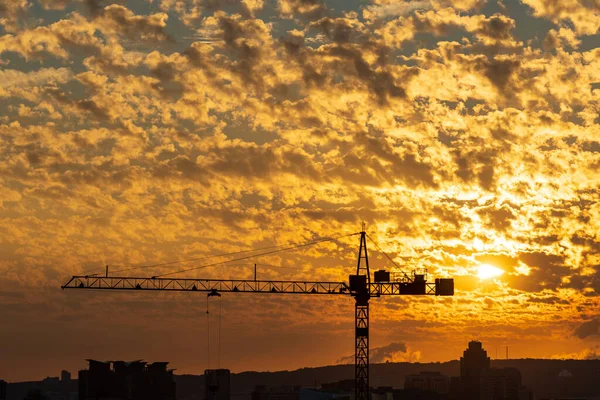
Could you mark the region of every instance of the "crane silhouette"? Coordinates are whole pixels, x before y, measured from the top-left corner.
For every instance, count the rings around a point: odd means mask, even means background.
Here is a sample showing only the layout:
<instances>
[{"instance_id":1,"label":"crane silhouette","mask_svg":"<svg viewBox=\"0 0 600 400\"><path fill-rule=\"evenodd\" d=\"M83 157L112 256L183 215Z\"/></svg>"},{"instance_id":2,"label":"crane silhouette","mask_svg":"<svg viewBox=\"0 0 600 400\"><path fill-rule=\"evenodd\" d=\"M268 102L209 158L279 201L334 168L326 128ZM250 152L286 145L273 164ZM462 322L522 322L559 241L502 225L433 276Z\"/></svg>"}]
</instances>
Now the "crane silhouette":
<instances>
[{"instance_id":1,"label":"crane silhouette","mask_svg":"<svg viewBox=\"0 0 600 400\"><path fill-rule=\"evenodd\" d=\"M371 298L386 296L421 295L454 296L454 280L450 278L437 279L433 282L427 282L426 274L413 271L412 276L402 272L398 277L391 278L390 272L383 270L375 271L373 283L371 278L367 248L367 235L363 224L363 231L351 235L360 235L360 240L356 273L349 276L349 282L256 280L256 274L254 280L235 280L180 278L165 278L166 273L161 276L143 277L125 277L109 276L107 267L105 276L91 275L75 275L61 289L159 291L207 292L207 296L219 296L223 293L254 293L350 296L355 297L355 400L369 400L369 302ZM301 247L323 241L323 240L286 248L284 250ZM273 253L282 249L262 253L262 255ZM253 255L236 259L245 259L257 256ZM196 268L190 268L176 273L188 271ZM221 262L208 265L226 264ZM171 263L153 265L162 266Z\"/></svg>"}]
</instances>

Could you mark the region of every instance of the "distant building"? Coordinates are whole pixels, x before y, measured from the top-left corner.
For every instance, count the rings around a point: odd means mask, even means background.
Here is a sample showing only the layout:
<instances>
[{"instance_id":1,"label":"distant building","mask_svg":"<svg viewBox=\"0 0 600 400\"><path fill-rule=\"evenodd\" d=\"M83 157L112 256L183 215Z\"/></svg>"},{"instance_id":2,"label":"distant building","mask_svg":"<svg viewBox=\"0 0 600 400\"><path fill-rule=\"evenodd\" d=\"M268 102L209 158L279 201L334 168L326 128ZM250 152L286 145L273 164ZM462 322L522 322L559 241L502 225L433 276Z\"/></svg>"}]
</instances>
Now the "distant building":
<instances>
[{"instance_id":1,"label":"distant building","mask_svg":"<svg viewBox=\"0 0 600 400\"><path fill-rule=\"evenodd\" d=\"M354 398L354 392L347 391L339 389L329 389L301 388L299 394L299 400L350 400ZM371 397L374 400L374 396Z\"/></svg>"},{"instance_id":2,"label":"distant building","mask_svg":"<svg viewBox=\"0 0 600 400\"><path fill-rule=\"evenodd\" d=\"M444 375L439 372L422 372L418 374L408 375L405 378L404 389L418 389L428 391L433 391L437 393L444 394L448 393L450 390L450 377Z\"/></svg>"},{"instance_id":3,"label":"distant building","mask_svg":"<svg viewBox=\"0 0 600 400\"><path fill-rule=\"evenodd\" d=\"M299 393L299 400L353 400L355 393L355 379L348 379L335 382L325 383L321 384L321 388L318 389L314 388L302 388ZM375 400L374 395L373 395L371 400Z\"/></svg>"},{"instance_id":4,"label":"distant building","mask_svg":"<svg viewBox=\"0 0 600 400\"><path fill-rule=\"evenodd\" d=\"M71 379L71 373L69 371L63 370L61 372L61 381L63 382L70 381Z\"/></svg>"},{"instance_id":5,"label":"distant building","mask_svg":"<svg viewBox=\"0 0 600 400\"><path fill-rule=\"evenodd\" d=\"M336 382L326 383L321 384L321 389L328 390L339 390L350 391L354 392L355 388L355 380L353 379L344 379L346 380L341 380Z\"/></svg>"},{"instance_id":6,"label":"distant building","mask_svg":"<svg viewBox=\"0 0 600 400\"><path fill-rule=\"evenodd\" d=\"M48 398L44 395L40 389L31 389L33 390L29 390L23 400L48 400Z\"/></svg>"},{"instance_id":7,"label":"distant building","mask_svg":"<svg viewBox=\"0 0 600 400\"><path fill-rule=\"evenodd\" d=\"M521 372L515 368L490 368L490 359L479 341L471 341L460 360L460 366L461 376L451 378L449 387L448 400L534 400L533 393L522 385Z\"/></svg>"},{"instance_id":8,"label":"distant building","mask_svg":"<svg viewBox=\"0 0 600 400\"><path fill-rule=\"evenodd\" d=\"M399 390L395 390L391 387L380 387L376 388L372 388L371 391L371 400L394 400L395 394L394 396L394 392L400 392Z\"/></svg>"},{"instance_id":9,"label":"distant building","mask_svg":"<svg viewBox=\"0 0 600 400\"><path fill-rule=\"evenodd\" d=\"M213 370L204 370L205 384L205 396L204 400L230 400L231 396L230 383L230 371L227 369L217 369Z\"/></svg>"},{"instance_id":10,"label":"distant building","mask_svg":"<svg viewBox=\"0 0 600 400\"><path fill-rule=\"evenodd\" d=\"M480 396L480 380L482 371L490 368L490 357L487 356L487 352L483 349L481 341L471 341L460 360L460 375L462 387L462 398L465 400L477 400Z\"/></svg>"},{"instance_id":11,"label":"distant building","mask_svg":"<svg viewBox=\"0 0 600 400\"><path fill-rule=\"evenodd\" d=\"M6 400L7 398L7 384L4 380L0 380L0 400Z\"/></svg>"},{"instance_id":12,"label":"distant building","mask_svg":"<svg viewBox=\"0 0 600 400\"><path fill-rule=\"evenodd\" d=\"M486 370L482 371L480 381L480 400L519 400L519 394L522 384L521 374L516 368L491 368Z\"/></svg>"},{"instance_id":13,"label":"distant building","mask_svg":"<svg viewBox=\"0 0 600 400\"><path fill-rule=\"evenodd\" d=\"M251 395L251 400L299 400L300 396L300 386L284 386L267 388L266 386L259 385L261 386L256 386L254 390Z\"/></svg>"},{"instance_id":14,"label":"distant building","mask_svg":"<svg viewBox=\"0 0 600 400\"><path fill-rule=\"evenodd\" d=\"M149 364L140 360L131 362L118 361L112 362L104 362L93 360L88 360L90 369L79 371L79 400L176 400L176 390L173 378L173 370L167 370L168 362L157 362Z\"/></svg>"},{"instance_id":15,"label":"distant building","mask_svg":"<svg viewBox=\"0 0 600 400\"><path fill-rule=\"evenodd\" d=\"M372 390L372 400L444 400L446 399L445 395L438 393L434 391L418 389L396 389L381 387Z\"/></svg>"}]
</instances>

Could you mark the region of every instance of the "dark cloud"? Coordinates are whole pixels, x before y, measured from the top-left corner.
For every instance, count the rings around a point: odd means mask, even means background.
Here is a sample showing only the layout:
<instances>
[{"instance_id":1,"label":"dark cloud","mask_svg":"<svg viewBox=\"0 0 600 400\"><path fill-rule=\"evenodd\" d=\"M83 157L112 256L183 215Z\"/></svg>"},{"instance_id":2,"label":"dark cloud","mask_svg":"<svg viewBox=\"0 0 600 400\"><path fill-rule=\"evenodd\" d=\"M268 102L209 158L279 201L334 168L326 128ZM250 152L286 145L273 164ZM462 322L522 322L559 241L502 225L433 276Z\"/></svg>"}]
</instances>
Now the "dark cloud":
<instances>
[{"instance_id":1,"label":"dark cloud","mask_svg":"<svg viewBox=\"0 0 600 400\"><path fill-rule=\"evenodd\" d=\"M382 347L370 349L370 358L371 362L377 363L381 363L387 361L393 361L396 353L407 353L407 346L403 343L397 343L390 343L389 345Z\"/></svg>"},{"instance_id":2,"label":"dark cloud","mask_svg":"<svg viewBox=\"0 0 600 400\"><path fill-rule=\"evenodd\" d=\"M398 342L394 342L385 346L376 348L371 348L369 351L369 359L371 363L383 363L387 361L397 361L405 357L398 357L398 353L407 354L407 348L406 344ZM346 356L337 360L336 364L345 364L350 363L354 361L354 356Z\"/></svg>"},{"instance_id":3,"label":"dark cloud","mask_svg":"<svg viewBox=\"0 0 600 400\"><path fill-rule=\"evenodd\" d=\"M245 84L252 86L260 91L264 90L266 77L275 75L275 71L267 64L259 68L263 62L266 55L265 51L270 35L267 27L261 20L239 20L228 16L224 16L219 19L219 25L222 30L225 43L229 49L233 51L233 55L230 67L236 74L240 76Z\"/></svg>"},{"instance_id":4,"label":"dark cloud","mask_svg":"<svg viewBox=\"0 0 600 400\"><path fill-rule=\"evenodd\" d=\"M587 321L578 326L573 333L576 336L581 339L584 339L588 337L596 336L600 336L600 319L595 319L593 320Z\"/></svg>"},{"instance_id":5,"label":"dark cloud","mask_svg":"<svg viewBox=\"0 0 600 400\"><path fill-rule=\"evenodd\" d=\"M423 154L416 144L409 141L405 143L397 143L393 146L390 142L381 139L378 134L356 133L354 144L339 143L346 153L343 157L343 164L326 165L331 174L345 180L360 184L378 186L386 183L392 185L401 182L411 187L436 187L436 171Z\"/></svg>"},{"instance_id":6,"label":"dark cloud","mask_svg":"<svg viewBox=\"0 0 600 400\"><path fill-rule=\"evenodd\" d=\"M515 277L512 281L513 287L522 290L532 292L538 292L546 289L555 290L563 286L562 278L566 276L570 273L570 268L565 263L565 257L560 255L550 254L538 251L539 252L519 253L518 259L528 266L531 270L528 276L521 276Z\"/></svg>"},{"instance_id":7,"label":"dark cloud","mask_svg":"<svg viewBox=\"0 0 600 400\"><path fill-rule=\"evenodd\" d=\"M501 14L496 14L491 17L486 19L481 22L480 27L476 32L477 34L485 36L491 39L498 40L507 40L512 38L511 31L515 28L515 24L514 20Z\"/></svg>"},{"instance_id":8,"label":"dark cloud","mask_svg":"<svg viewBox=\"0 0 600 400\"><path fill-rule=\"evenodd\" d=\"M478 214L482 216L486 222L486 225L500 232L507 232L512 226L512 221L516 219L516 214L514 210L508 205L505 204L500 207L493 206L489 207L483 207L478 210Z\"/></svg>"},{"instance_id":9,"label":"dark cloud","mask_svg":"<svg viewBox=\"0 0 600 400\"><path fill-rule=\"evenodd\" d=\"M388 105L391 98L402 99L406 98L406 91L400 84L401 80L394 75L389 69L370 64L364 59L363 54L359 47L351 46L334 46L328 52L333 56L339 58L344 62L348 62L348 66L352 69L361 82L365 84L376 99L380 106ZM408 72L402 81L405 85L408 80L418 74L418 70L408 70Z\"/></svg>"},{"instance_id":10,"label":"dark cloud","mask_svg":"<svg viewBox=\"0 0 600 400\"><path fill-rule=\"evenodd\" d=\"M568 305L571 303L567 300L554 295L552 296L541 296L537 297L535 296L531 296L528 298L528 302L533 303L543 304L556 305Z\"/></svg>"},{"instance_id":11,"label":"dark cloud","mask_svg":"<svg viewBox=\"0 0 600 400\"><path fill-rule=\"evenodd\" d=\"M511 79L516 72L520 65L520 61L511 59L494 59L485 66L485 75L502 93L507 94L506 89Z\"/></svg>"},{"instance_id":12,"label":"dark cloud","mask_svg":"<svg viewBox=\"0 0 600 400\"><path fill-rule=\"evenodd\" d=\"M465 182L469 182L476 181L483 189L490 190L494 190L497 177L495 169L497 162L497 152L488 146L485 149L467 148L454 149L453 151L457 168L456 175Z\"/></svg>"},{"instance_id":13,"label":"dark cloud","mask_svg":"<svg viewBox=\"0 0 600 400\"><path fill-rule=\"evenodd\" d=\"M209 179L211 175L210 171L206 168L198 164L184 155L178 155L178 156L162 162L156 165L153 170L152 175L157 178L164 179L182 179L194 181L206 186L210 186Z\"/></svg>"},{"instance_id":14,"label":"dark cloud","mask_svg":"<svg viewBox=\"0 0 600 400\"><path fill-rule=\"evenodd\" d=\"M217 72L212 64L212 47L206 43L194 42L191 46L184 50L182 54L188 58L194 67L202 69L209 79L214 79L218 76Z\"/></svg>"},{"instance_id":15,"label":"dark cloud","mask_svg":"<svg viewBox=\"0 0 600 400\"><path fill-rule=\"evenodd\" d=\"M85 0L85 4L88 10L93 17L95 17L101 14L105 7L111 4L118 4L124 2L121 0Z\"/></svg>"},{"instance_id":16,"label":"dark cloud","mask_svg":"<svg viewBox=\"0 0 600 400\"><path fill-rule=\"evenodd\" d=\"M223 148L214 148L205 162L205 166L216 173L251 179L265 179L270 180L282 173L287 173L310 178L318 182L327 179L319 170L316 164L305 153L289 148L277 148L269 146L258 147L254 146L232 146Z\"/></svg>"},{"instance_id":17,"label":"dark cloud","mask_svg":"<svg viewBox=\"0 0 600 400\"><path fill-rule=\"evenodd\" d=\"M355 20L344 18L335 18L327 17L311 23L310 26L320 29L328 38L337 43L343 43L356 42L358 38L356 37L362 33L359 29L357 20Z\"/></svg>"},{"instance_id":18,"label":"dark cloud","mask_svg":"<svg viewBox=\"0 0 600 400\"><path fill-rule=\"evenodd\" d=\"M108 112L105 108L101 106L95 101L91 99L82 100L77 102L76 104L79 109L86 111L91 112L96 118L106 120L110 118L110 116Z\"/></svg>"},{"instance_id":19,"label":"dark cloud","mask_svg":"<svg viewBox=\"0 0 600 400\"><path fill-rule=\"evenodd\" d=\"M297 62L302 71L302 78L305 85L309 88L314 86L321 87L326 83L326 75L318 71L311 61L314 56L314 52L311 48L307 48L304 43L304 36L298 32L288 32L288 35L284 38L282 40L283 45L289 57Z\"/></svg>"}]
</instances>

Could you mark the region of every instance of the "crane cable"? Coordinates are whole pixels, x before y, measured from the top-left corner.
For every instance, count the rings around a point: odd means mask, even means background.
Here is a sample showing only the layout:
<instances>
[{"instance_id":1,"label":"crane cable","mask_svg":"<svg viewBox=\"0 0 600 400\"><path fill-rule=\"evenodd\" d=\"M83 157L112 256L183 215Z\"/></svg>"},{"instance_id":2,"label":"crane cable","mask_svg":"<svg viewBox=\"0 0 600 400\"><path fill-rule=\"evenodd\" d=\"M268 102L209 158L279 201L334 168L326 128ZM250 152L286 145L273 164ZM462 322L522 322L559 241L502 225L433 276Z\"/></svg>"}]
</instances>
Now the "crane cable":
<instances>
[{"instance_id":1,"label":"crane cable","mask_svg":"<svg viewBox=\"0 0 600 400\"><path fill-rule=\"evenodd\" d=\"M360 233L353 233L351 234L343 235L335 237L329 238L323 238L308 242L288 247L281 249L273 250L261 253L242 257L230 260L208 264L181 270L157 275L154 277L162 277L195 270L206 268L213 266L221 265L226 264L232 262L244 260L252 258L276 253L285 251L294 250L300 248L309 246L324 242L330 241L334 241L341 238L352 236L359 234Z\"/></svg>"},{"instance_id":2,"label":"crane cable","mask_svg":"<svg viewBox=\"0 0 600 400\"><path fill-rule=\"evenodd\" d=\"M207 296L206 300L206 304L207 334L207 370L210 370L211 365L210 362L210 324L209 303L209 297Z\"/></svg>"},{"instance_id":3,"label":"crane cable","mask_svg":"<svg viewBox=\"0 0 600 400\"><path fill-rule=\"evenodd\" d=\"M148 265L136 266L129 268L125 268L114 271L111 271L111 273L123 272L135 270L171 265L195 261L207 260L207 259L223 257L257 251L276 249L285 245L274 245L260 248L226 253L216 255L192 258L188 259ZM330 240L332 241L341 238L356 235L359 233L354 233L330 238L317 239L316 241L305 243L299 245L277 250L270 252L253 255L219 263L196 267L188 270L199 269L215 265L225 264L230 262L248 259L257 256L279 252L310 245ZM93 270L82 274L88 276L93 276L101 274L102 272L90 273L98 269ZM178 273L182 271L172 273L157 275L156 277Z\"/></svg>"},{"instance_id":4,"label":"crane cable","mask_svg":"<svg viewBox=\"0 0 600 400\"><path fill-rule=\"evenodd\" d=\"M367 233L366 235L379 251L381 253L391 262L396 266L400 272L404 275L407 280L411 280L409 276L402 269L388 254L383 251L376 241L371 238Z\"/></svg>"},{"instance_id":5,"label":"crane cable","mask_svg":"<svg viewBox=\"0 0 600 400\"><path fill-rule=\"evenodd\" d=\"M220 365L221 345L221 319L222 303L222 299L220 296L218 301L219 303L218 324L218 343L217 364L217 369L220 369Z\"/></svg>"},{"instance_id":6,"label":"crane cable","mask_svg":"<svg viewBox=\"0 0 600 400\"><path fill-rule=\"evenodd\" d=\"M218 321L217 329L218 333L217 348L217 369L220 369L221 342L221 325L222 303L222 299L220 295L218 302L219 306L217 319ZM207 369L210 369L211 365L211 359L210 354L211 350L210 345L210 336L211 332L210 327L210 321L209 300L211 296L207 296L206 301L207 330Z\"/></svg>"},{"instance_id":7,"label":"crane cable","mask_svg":"<svg viewBox=\"0 0 600 400\"><path fill-rule=\"evenodd\" d=\"M208 256L199 257L183 260L162 263L147 265L138 266L134 266L130 268L125 268L114 271L111 271L111 273L121 272L134 270L139 269L151 268L182 263L194 261L198 261L203 260L214 258L223 257L257 251L268 250L284 246L282 245L276 245L272 246L269 246L256 249L252 249L246 250L220 254ZM97 275L102 272L92 273L84 273L84 275L91 276ZM95 269L89 272L97 271Z\"/></svg>"}]
</instances>

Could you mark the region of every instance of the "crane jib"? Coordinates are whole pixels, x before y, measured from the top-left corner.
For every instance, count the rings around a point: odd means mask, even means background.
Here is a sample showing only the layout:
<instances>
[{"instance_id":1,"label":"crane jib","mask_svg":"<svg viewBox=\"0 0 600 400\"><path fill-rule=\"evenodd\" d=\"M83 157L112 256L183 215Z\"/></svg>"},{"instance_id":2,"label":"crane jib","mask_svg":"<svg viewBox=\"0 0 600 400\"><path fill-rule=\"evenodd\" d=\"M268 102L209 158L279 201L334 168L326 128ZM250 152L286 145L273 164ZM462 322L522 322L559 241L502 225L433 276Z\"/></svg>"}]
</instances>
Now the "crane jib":
<instances>
[{"instance_id":1,"label":"crane jib","mask_svg":"<svg viewBox=\"0 0 600 400\"><path fill-rule=\"evenodd\" d=\"M353 286L352 275L350 279L350 284L339 282L279 281L271 280L227 280L205 279L175 278L116 277L87 276L74 276L61 288L66 289L127 290L154 290L177 291L222 292L301 294L347 295L353 296L359 291ZM379 282L366 284L370 296L375 297L391 295L426 295L449 296L454 294L453 279L436 279L435 282Z\"/></svg>"}]
</instances>

